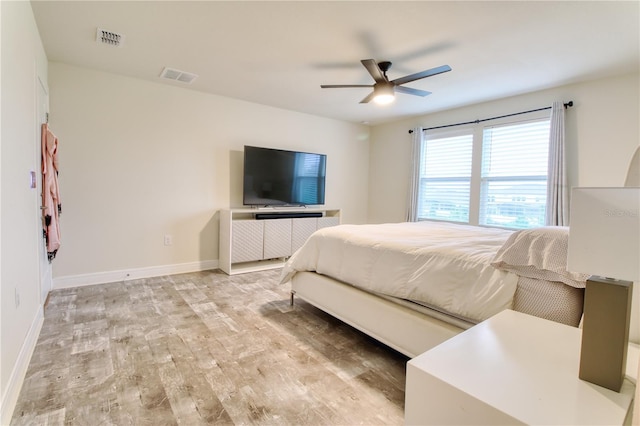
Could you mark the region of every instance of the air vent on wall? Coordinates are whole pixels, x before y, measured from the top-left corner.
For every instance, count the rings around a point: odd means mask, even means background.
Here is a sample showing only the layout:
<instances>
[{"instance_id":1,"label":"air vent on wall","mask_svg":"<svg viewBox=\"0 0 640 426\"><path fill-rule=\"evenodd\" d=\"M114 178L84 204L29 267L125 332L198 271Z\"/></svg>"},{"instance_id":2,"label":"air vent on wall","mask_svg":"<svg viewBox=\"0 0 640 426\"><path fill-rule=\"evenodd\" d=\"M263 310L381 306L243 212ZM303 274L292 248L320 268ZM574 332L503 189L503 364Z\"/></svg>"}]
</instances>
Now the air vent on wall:
<instances>
[{"instance_id":1,"label":"air vent on wall","mask_svg":"<svg viewBox=\"0 0 640 426\"><path fill-rule=\"evenodd\" d=\"M193 82L199 75L165 67L161 73L160 77L172 80L178 81L189 84Z\"/></svg>"},{"instance_id":2,"label":"air vent on wall","mask_svg":"<svg viewBox=\"0 0 640 426\"><path fill-rule=\"evenodd\" d=\"M98 28L96 35L96 40L98 44L103 44L108 45L114 47L121 47L124 41L124 35L120 34L110 31L104 29Z\"/></svg>"}]
</instances>

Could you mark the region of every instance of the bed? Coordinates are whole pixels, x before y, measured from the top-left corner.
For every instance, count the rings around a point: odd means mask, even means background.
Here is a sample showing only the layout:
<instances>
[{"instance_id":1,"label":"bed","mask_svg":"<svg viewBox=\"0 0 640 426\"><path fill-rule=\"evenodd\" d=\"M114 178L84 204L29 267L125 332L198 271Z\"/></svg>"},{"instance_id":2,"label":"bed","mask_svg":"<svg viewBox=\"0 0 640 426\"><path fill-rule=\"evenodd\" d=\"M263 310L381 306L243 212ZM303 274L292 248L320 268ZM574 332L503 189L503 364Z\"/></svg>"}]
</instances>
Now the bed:
<instances>
[{"instance_id":1,"label":"bed","mask_svg":"<svg viewBox=\"0 0 640 426\"><path fill-rule=\"evenodd\" d=\"M568 243L568 227L545 227L517 231L430 221L421 222L368 225L342 225L319 230L284 264L281 283L291 283L291 303L298 297L412 358L505 309L511 309L574 326L580 322L585 283L588 276L566 272L566 254Z\"/></svg>"}]
</instances>

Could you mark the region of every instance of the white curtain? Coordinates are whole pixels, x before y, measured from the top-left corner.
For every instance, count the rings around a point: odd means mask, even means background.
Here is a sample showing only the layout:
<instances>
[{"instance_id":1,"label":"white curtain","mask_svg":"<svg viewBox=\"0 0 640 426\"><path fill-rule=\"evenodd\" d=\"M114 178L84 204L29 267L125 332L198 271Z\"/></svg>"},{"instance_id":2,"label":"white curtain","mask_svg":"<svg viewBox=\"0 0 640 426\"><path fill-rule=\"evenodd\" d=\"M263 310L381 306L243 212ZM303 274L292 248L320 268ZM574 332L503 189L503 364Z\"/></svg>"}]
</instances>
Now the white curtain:
<instances>
[{"instance_id":1,"label":"white curtain","mask_svg":"<svg viewBox=\"0 0 640 426\"><path fill-rule=\"evenodd\" d=\"M412 143L411 166L411 173L409 185L408 204L406 220L409 222L415 222L417 219L418 201L419 189L419 182L420 166L421 152L424 135L423 128L421 127L415 127L412 132Z\"/></svg>"},{"instance_id":2,"label":"white curtain","mask_svg":"<svg viewBox=\"0 0 640 426\"><path fill-rule=\"evenodd\" d=\"M547 199L546 225L555 226L568 226L569 222L569 213L567 180L565 164L565 108L563 102L556 101L552 105L550 127L549 159L548 166Z\"/></svg>"}]
</instances>

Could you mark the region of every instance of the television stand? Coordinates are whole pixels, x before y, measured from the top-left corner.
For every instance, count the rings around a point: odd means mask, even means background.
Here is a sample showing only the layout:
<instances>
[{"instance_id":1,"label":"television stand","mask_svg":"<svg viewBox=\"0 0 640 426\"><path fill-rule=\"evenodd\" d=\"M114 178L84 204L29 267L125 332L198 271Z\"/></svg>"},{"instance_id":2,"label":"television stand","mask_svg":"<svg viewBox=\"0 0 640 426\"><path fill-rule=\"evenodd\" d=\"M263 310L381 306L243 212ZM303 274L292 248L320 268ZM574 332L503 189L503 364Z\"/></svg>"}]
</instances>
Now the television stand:
<instances>
[{"instance_id":1,"label":"television stand","mask_svg":"<svg viewBox=\"0 0 640 426\"><path fill-rule=\"evenodd\" d=\"M304 208L279 208L273 208L268 212L251 208L220 210L219 252L219 269L230 275L282 267L287 258L303 245L311 234L319 229L340 224L340 209Z\"/></svg>"}]
</instances>

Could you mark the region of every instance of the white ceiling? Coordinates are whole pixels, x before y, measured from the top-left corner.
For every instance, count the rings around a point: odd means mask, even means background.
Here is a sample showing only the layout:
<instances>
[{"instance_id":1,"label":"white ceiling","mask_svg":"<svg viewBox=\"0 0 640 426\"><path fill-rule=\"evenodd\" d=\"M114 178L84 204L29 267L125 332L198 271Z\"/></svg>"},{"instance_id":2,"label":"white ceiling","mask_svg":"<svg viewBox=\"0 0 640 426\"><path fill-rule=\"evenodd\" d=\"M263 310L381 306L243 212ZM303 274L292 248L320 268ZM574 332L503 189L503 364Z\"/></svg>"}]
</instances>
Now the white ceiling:
<instances>
[{"instance_id":1,"label":"white ceiling","mask_svg":"<svg viewBox=\"0 0 640 426\"><path fill-rule=\"evenodd\" d=\"M640 1L568 2L544 1L509 2L409 1L300 1L296 2L248 1L31 1L37 24L49 60L129 76L296 111L348 121L374 124L586 80L638 71L640 60ZM368 88L321 89L320 84L372 84L372 79L359 61L368 58L395 63L387 75L392 79L445 64L450 65L453 71L410 83L405 86L434 92L425 98L399 94L393 105L359 104L369 92ZM95 40L97 27L124 34L126 38L121 48L98 45ZM160 79L159 75L165 66L200 75L191 85Z\"/></svg>"}]
</instances>

